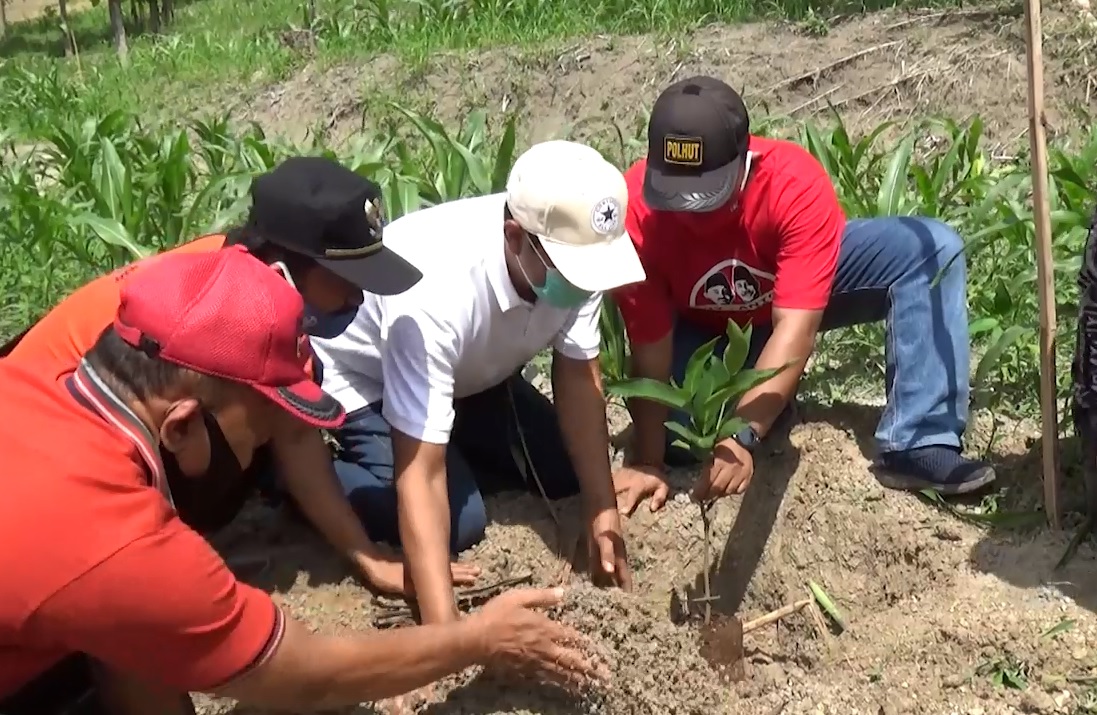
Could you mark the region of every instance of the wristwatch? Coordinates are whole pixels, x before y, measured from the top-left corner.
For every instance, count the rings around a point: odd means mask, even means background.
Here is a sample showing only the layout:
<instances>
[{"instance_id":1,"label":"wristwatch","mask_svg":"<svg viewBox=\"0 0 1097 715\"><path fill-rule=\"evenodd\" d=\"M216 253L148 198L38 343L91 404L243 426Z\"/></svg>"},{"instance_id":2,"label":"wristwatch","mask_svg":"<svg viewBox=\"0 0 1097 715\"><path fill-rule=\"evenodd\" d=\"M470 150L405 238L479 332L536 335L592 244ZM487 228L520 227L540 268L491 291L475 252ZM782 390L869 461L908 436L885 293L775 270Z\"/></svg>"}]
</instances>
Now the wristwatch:
<instances>
[{"instance_id":1,"label":"wristwatch","mask_svg":"<svg viewBox=\"0 0 1097 715\"><path fill-rule=\"evenodd\" d=\"M760 440L759 436L752 426L748 425L732 437L749 452L752 453Z\"/></svg>"}]
</instances>

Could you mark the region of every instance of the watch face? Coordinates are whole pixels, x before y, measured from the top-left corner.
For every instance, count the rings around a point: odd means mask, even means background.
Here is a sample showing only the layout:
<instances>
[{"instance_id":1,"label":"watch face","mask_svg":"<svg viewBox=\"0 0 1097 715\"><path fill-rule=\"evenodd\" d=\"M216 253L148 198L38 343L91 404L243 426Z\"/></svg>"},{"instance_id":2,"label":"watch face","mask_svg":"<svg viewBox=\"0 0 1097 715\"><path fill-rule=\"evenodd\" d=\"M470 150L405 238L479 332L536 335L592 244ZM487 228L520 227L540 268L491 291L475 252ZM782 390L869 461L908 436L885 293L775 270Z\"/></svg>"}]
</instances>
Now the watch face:
<instances>
[{"instance_id":1,"label":"watch face","mask_svg":"<svg viewBox=\"0 0 1097 715\"><path fill-rule=\"evenodd\" d=\"M749 426L739 432L736 436L737 441L748 449L752 449L757 444L758 440L757 433Z\"/></svg>"}]
</instances>

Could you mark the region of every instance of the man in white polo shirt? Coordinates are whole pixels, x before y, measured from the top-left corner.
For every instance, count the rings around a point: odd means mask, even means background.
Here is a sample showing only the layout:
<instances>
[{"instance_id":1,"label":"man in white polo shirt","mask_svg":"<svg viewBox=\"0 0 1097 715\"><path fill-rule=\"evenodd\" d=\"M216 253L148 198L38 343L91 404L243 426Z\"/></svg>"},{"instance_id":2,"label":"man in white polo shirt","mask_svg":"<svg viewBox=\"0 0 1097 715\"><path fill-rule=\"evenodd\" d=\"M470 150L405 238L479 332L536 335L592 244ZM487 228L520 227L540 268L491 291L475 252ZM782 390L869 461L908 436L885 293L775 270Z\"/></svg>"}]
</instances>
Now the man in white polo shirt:
<instances>
[{"instance_id":1,"label":"man in white polo shirt","mask_svg":"<svg viewBox=\"0 0 1097 715\"><path fill-rule=\"evenodd\" d=\"M349 416L336 436L341 448L335 467L348 497L373 538L402 545L424 624L456 618L448 557L482 539L486 523L482 492L508 488L536 488L526 476L535 472L551 500L580 493L590 534L592 574L626 588L631 585L608 457L608 434L598 359L601 292L646 278L624 224L628 192L621 172L590 147L566 141L549 141L534 146L516 160L504 193L449 202L403 216L385 228L385 243L423 271L423 281L396 297L367 294L353 324L337 338L312 342L324 366L324 389L342 403ZM521 377L521 369L540 351L553 347L552 383L555 406Z\"/></svg>"}]
</instances>

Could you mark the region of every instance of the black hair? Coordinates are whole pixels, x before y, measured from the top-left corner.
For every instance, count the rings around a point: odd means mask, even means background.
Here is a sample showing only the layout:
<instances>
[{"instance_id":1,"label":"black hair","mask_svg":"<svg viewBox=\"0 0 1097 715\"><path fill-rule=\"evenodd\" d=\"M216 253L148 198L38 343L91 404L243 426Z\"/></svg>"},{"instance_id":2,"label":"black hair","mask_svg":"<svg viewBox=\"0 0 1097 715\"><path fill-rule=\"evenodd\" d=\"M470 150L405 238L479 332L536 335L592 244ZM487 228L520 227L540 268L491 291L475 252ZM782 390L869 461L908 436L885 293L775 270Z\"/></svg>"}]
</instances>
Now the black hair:
<instances>
[{"instance_id":1,"label":"black hair","mask_svg":"<svg viewBox=\"0 0 1097 715\"><path fill-rule=\"evenodd\" d=\"M268 264L278 261L284 263L295 280L302 276L316 264L311 258L287 249L280 245L263 239L254 227L248 224L227 229L225 246L243 245L252 256Z\"/></svg>"},{"instance_id":2,"label":"black hair","mask_svg":"<svg viewBox=\"0 0 1097 715\"><path fill-rule=\"evenodd\" d=\"M132 346L121 338L112 326L108 326L100 335L91 349L86 353L85 358L89 364L114 392L124 399L128 398L143 402L155 397L162 397L182 389L190 391L207 409L216 410L223 400L222 380L204 375L153 356L142 350Z\"/></svg>"}]
</instances>

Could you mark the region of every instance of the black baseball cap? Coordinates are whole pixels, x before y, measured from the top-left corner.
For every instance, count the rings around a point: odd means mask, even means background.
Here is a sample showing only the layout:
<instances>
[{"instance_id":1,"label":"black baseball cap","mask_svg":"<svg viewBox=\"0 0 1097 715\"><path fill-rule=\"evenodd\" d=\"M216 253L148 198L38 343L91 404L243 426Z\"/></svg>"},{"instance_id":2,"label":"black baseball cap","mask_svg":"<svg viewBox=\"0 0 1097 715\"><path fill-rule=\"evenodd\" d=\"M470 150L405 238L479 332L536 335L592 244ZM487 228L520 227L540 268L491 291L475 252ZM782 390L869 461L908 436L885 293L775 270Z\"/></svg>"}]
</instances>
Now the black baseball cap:
<instances>
[{"instance_id":1,"label":"black baseball cap","mask_svg":"<svg viewBox=\"0 0 1097 715\"><path fill-rule=\"evenodd\" d=\"M287 159L271 171L256 178L251 185L252 205L247 223L261 239L307 257L367 292L380 295L394 295L408 290L422 278L422 272L382 243L384 219L381 214L381 191L379 186L335 161L321 156L296 156Z\"/></svg>"},{"instance_id":2,"label":"black baseball cap","mask_svg":"<svg viewBox=\"0 0 1097 715\"><path fill-rule=\"evenodd\" d=\"M734 184L747 153L749 141L749 116L743 100L735 90L719 79L705 76L695 76L675 83L662 92L653 106L648 127L648 151L643 193L644 201L655 210L705 212L723 206L734 192Z\"/></svg>"}]
</instances>

